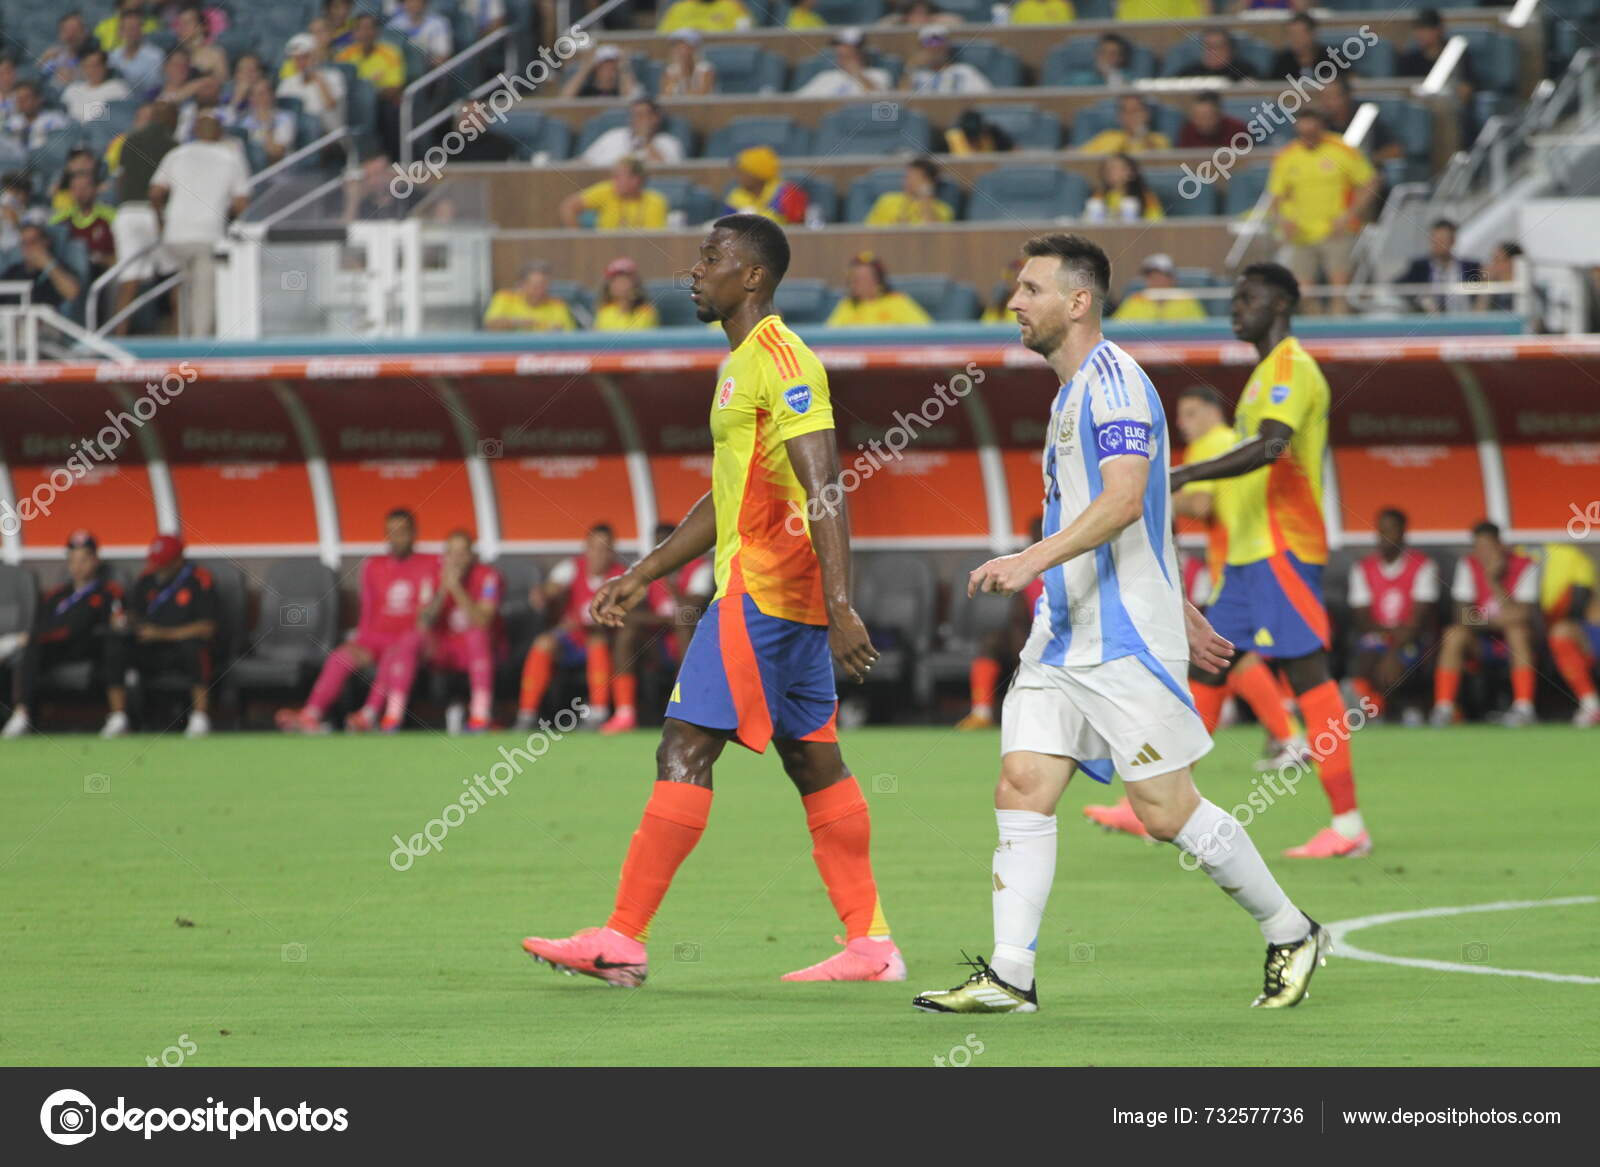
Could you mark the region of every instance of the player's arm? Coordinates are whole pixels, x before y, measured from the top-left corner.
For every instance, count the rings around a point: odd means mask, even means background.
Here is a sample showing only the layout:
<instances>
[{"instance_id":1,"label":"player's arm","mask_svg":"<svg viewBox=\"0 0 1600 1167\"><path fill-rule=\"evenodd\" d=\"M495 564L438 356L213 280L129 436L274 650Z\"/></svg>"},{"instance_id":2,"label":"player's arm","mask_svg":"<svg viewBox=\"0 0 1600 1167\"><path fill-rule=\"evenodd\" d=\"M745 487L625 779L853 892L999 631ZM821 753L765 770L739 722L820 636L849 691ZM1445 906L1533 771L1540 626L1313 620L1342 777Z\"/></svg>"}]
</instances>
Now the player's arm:
<instances>
[{"instance_id":1,"label":"player's arm","mask_svg":"<svg viewBox=\"0 0 1600 1167\"><path fill-rule=\"evenodd\" d=\"M1263 419L1257 434L1216 457L1193 463L1185 463L1171 471L1171 485L1174 492L1191 482L1238 477L1270 464L1287 453L1294 431L1287 423L1276 419Z\"/></svg>"},{"instance_id":2,"label":"player's arm","mask_svg":"<svg viewBox=\"0 0 1600 1167\"><path fill-rule=\"evenodd\" d=\"M1186 638L1190 648L1190 661L1193 666L1208 673L1224 673L1228 670L1235 651L1233 644L1225 638L1217 634L1204 615L1194 604L1184 599L1184 611Z\"/></svg>"},{"instance_id":3,"label":"player's arm","mask_svg":"<svg viewBox=\"0 0 1600 1167\"><path fill-rule=\"evenodd\" d=\"M799 482L806 493L811 541L819 563L824 601L828 616L830 649L836 661L852 679L861 683L877 655L864 624L850 603L850 558L849 531L845 498L838 486L840 470L835 430L829 427L786 439L785 448Z\"/></svg>"},{"instance_id":4,"label":"player's arm","mask_svg":"<svg viewBox=\"0 0 1600 1167\"><path fill-rule=\"evenodd\" d=\"M1060 531L1014 554L993 559L980 566L969 576L968 597L983 591L1008 595L1018 592L1044 571L1067 562L1113 539L1125 528L1143 516L1143 498L1149 475L1149 458L1138 455L1126 455L1105 459L1100 465L1104 489L1074 521Z\"/></svg>"},{"instance_id":5,"label":"player's arm","mask_svg":"<svg viewBox=\"0 0 1600 1167\"><path fill-rule=\"evenodd\" d=\"M1173 499L1173 509L1175 514L1182 517L1209 522L1214 514L1214 498L1212 492L1206 489L1196 489L1179 492Z\"/></svg>"},{"instance_id":6,"label":"player's arm","mask_svg":"<svg viewBox=\"0 0 1600 1167\"><path fill-rule=\"evenodd\" d=\"M716 540L716 521L714 504L709 490L693 506L668 537L619 577L607 581L600 587L591 601L589 615L599 624L610 627L621 627L627 612L644 598L651 582L662 576L679 569L712 549Z\"/></svg>"}]
</instances>

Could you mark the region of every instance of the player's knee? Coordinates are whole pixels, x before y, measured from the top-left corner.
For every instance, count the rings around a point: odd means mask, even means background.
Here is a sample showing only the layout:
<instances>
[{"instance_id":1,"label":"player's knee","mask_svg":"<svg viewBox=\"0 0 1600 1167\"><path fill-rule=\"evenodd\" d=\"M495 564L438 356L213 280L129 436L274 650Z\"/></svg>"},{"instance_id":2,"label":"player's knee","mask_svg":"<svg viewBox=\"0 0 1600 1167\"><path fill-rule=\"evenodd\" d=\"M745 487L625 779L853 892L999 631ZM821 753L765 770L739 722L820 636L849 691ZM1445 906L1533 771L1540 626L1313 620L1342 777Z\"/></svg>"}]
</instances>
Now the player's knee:
<instances>
[{"instance_id":1,"label":"player's knee","mask_svg":"<svg viewBox=\"0 0 1600 1167\"><path fill-rule=\"evenodd\" d=\"M656 752L657 778L661 781L691 782L700 785L709 785L712 752L669 720L664 729Z\"/></svg>"},{"instance_id":2,"label":"player's knee","mask_svg":"<svg viewBox=\"0 0 1600 1167\"><path fill-rule=\"evenodd\" d=\"M1034 804L1042 799L1046 785L1045 776L1037 767L1014 755L1008 754L1002 760L1002 764L995 791L995 805L997 809L1038 809Z\"/></svg>"}]
</instances>

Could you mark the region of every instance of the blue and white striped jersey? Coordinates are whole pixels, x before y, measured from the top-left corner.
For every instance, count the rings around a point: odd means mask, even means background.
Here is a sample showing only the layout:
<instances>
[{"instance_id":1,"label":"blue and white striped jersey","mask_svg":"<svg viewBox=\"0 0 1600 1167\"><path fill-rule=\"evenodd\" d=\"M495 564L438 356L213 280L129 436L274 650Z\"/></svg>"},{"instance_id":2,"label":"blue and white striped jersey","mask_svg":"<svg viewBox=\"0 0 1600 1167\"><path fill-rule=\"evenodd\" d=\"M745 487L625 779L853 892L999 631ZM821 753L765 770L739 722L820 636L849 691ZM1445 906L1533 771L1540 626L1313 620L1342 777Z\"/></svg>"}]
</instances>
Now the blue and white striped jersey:
<instances>
[{"instance_id":1,"label":"blue and white striped jersey","mask_svg":"<svg viewBox=\"0 0 1600 1167\"><path fill-rule=\"evenodd\" d=\"M1115 344L1102 340L1054 399L1043 457L1043 536L1050 537L1071 524L1103 490L1102 465L1113 458L1146 457L1151 463L1141 517L1106 544L1043 573L1044 591L1036 605L1031 632L1022 656L1046 665L1084 667L1127 656L1141 657L1160 677L1169 673L1159 662L1180 662L1188 657L1182 602L1182 582L1171 526L1169 474L1170 446L1164 410L1151 382L1135 360Z\"/></svg>"}]
</instances>

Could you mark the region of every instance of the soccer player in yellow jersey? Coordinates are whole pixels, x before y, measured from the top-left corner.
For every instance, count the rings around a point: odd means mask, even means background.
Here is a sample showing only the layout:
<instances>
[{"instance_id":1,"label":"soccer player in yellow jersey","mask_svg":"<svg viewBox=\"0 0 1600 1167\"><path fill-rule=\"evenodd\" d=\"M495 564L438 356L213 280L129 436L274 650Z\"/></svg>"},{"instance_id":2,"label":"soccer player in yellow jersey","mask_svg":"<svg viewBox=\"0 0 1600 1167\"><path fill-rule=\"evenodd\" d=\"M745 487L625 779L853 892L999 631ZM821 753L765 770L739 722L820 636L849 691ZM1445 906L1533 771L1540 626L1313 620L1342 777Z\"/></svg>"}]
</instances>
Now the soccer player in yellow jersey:
<instances>
[{"instance_id":1,"label":"soccer player in yellow jersey","mask_svg":"<svg viewBox=\"0 0 1600 1167\"><path fill-rule=\"evenodd\" d=\"M1273 262L1249 265L1238 279L1231 304L1234 336L1255 346L1262 359L1247 382L1235 413L1236 446L1215 458L1182 464L1171 474L1175 491L1195 481L1231 480L1217 499L1219 516L1229 532L1222 588L1207 614L1219 634L1249 651L1239 659L1265 658L1282 664L1306 722L1313 760L1333 811L1332 824L1286 854L1291 857L1324 858L1367 855L1373 846L1356 801L1345 704L1328 668L1329 622L1322 598L1322 574L1327 561L1327 540L1321 511L1323 462L1326 455L1330 390L1318 366L1290 331L1300 296L1298 281L1288 269ZM1213 723L1225 695L1223 674L1190 675L1196 703L1209 723Z\"/></svg>"},{"instance_id":2,"label":"soccer player in yellow jersey","mask_svg":"<svg viewBox=\"0 0 1600 1167\"><path fill-rule=\"evenodd\" d=\"M589 608L598 622L619 627L653 582L714 549L716 591L685 654L669 705L657 759L657 780L624 862L613 914L606 925L560 940L527 938L523 946L536 960L622 986L637 987L645 980L647 929L678 867L699 841L711 809L713 765L730 740L761 753L771 741L805 808L816 864L846 931L845 950L782 979L805 981L902 981L907 973L878 901L870 859L868 807L837 746L833 661L859 682L878 656L849 598L849 535L826 372L815 355L773 310L773 296L789 264L790 248L782 227L762 216L736 213L716 220L691 271L691 293L701 322L720 321L732 350L709 402L713 452L712 485L672 534L623 575L600 586Z\"/></svg>"},{"instance_id":3,"label":"soccer player in yellow jersey","mask_svg":"<svg viewBox=\"0 0 1600 1167\"><path fill-rule=\"evenodd\" d=\"M1600 702L1593 675L1596 654L1600 654L1600 621L1596 621L1597 573L1595 562L1579 547L1567 544L1552 544L1533 552L1540 568L1539 603L1544 617L1551 654L1559 671L1579 705L1572 724L1580 728L1600 728Z\"/></svg>"}]
</instances>

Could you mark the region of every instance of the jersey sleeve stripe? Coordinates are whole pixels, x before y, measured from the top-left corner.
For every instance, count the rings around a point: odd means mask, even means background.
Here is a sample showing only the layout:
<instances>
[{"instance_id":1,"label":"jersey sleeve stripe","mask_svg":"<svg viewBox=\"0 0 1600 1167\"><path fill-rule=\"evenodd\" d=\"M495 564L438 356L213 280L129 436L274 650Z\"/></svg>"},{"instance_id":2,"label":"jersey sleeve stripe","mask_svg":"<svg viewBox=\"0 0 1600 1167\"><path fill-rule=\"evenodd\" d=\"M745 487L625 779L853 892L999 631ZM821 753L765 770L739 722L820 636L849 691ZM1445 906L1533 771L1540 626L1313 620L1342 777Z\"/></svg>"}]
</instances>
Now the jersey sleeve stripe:
<instances>
[{"instance_id":1,"label":"jersey sleeve stripe","mask_svg":"<svg viewBox=\"0 0 1600 1167\"><path fill-rule=\"evenodd\" d=\"M770 326L757 333L757 339L772 357L780 376L787 378L797 377L800 372L798 361L786 343L778 336L775 326Z\"/></svg>"}]
</instances>

